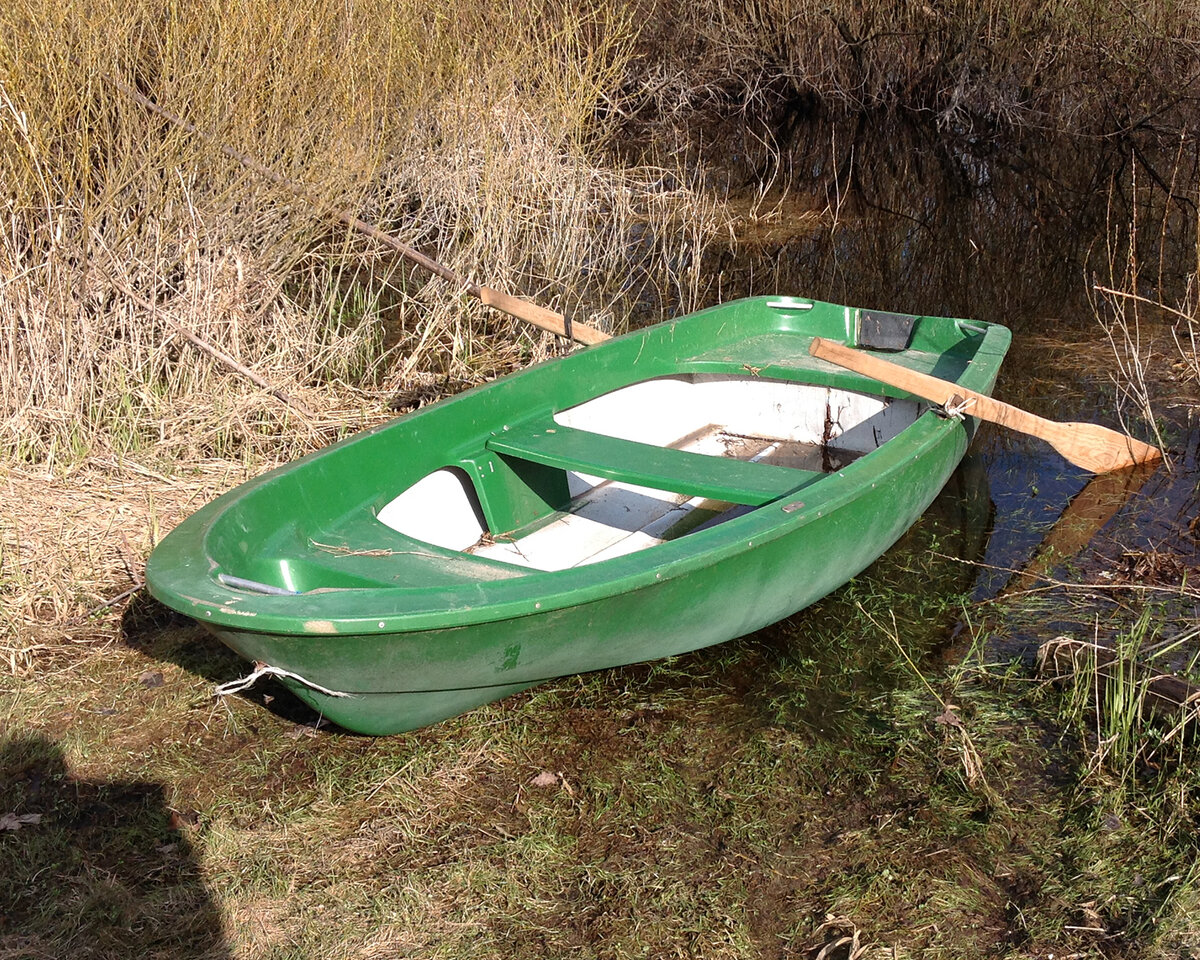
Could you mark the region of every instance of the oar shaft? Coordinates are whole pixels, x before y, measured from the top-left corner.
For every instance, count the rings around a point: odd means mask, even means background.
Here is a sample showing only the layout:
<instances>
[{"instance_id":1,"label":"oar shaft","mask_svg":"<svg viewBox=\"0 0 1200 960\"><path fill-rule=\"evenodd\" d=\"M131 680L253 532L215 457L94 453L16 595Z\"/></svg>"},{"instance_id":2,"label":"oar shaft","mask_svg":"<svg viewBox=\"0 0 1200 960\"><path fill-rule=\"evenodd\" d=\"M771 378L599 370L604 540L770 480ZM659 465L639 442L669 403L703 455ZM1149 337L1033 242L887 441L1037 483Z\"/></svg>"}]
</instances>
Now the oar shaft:
<instances>
[{"instance_id":1,"label":"oar shaft","mask_svg":"<svg viewBox=\"0 0 1200 960\"><path fill-rule=\"evenodd\" d=\"M943 406L958 398L969 405L963 410L970 415L1024 432L1054 427L1053 422L954 383L910 369L871 354L822 338L814 338L810 351L812 355L829 361Z\"/></svg>"},{"instance_id":2,"label":"oar shaft","mask_svg":"<svg viewBox=\"0 0 1200 960\"><path fill-rule=\"evenodd\" d=\"M484 304L525 321L535 326L588 345L598 343L610 338L608 334L594 327L576 322L567 325L564 316L542 307L534 303L514 297L489 287L481 286L476 289L476 294Z\"/></svg>"}]
</instances>

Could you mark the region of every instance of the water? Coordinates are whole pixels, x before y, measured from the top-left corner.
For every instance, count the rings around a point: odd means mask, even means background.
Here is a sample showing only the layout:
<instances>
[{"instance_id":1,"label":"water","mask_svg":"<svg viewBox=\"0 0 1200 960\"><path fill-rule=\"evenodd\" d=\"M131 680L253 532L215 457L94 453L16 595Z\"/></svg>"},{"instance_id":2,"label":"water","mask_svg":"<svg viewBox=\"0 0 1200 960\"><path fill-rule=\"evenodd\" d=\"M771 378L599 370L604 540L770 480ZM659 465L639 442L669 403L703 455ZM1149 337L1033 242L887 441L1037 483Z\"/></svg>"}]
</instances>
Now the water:
<instances>
[{"instance_id":1,"label":"water","mask_svg":"<svg viewBox=\"0 0 1200 960\"><path fill-rule=\"evenodd\" d=\"M1118 389L1115 355L1099 318L1113 313L1093 287L1125 288L1131 249L1142 266L1137 292L1177 303L1196 265L1195 207L1178 195L1198 183L1195 151L1183 154L1137 145L1072 141L952 142L919 127L891 124L812 128L775 162L769 189L746 186L748 172L732 162L720 187L740 194L745 216L738 243L713 254L706 269L722 299L761 294L791 294L915 314L965 316L1008 325L1015 342L996 389L998 398L1053 419L1098 421L1152 440L1140 408ZM925 663L961 657L981 637L984 659L1032 661L1039 644L1061 633L1111 639L1149 601L1162 636L1187 630L1197 615L1194 593L1180 589L1181 572L1200 573L1197 529L1200 434L1190 389L1171 374L1173 347L1167 320L1145 311L1138 334L1158 349L1146 378L1153 409L1173 454L1171 468L1095 481L1038 440L985 427L960 473L910 535L852 585L811 610L758 634L751 642L791 669L759 672L743 691L770 714L829 719L830 696L861 705L894 678L899 652L887 634L901 632L901 646ZM1148 570L1162 581L1139 593L1124 588ZM871 616L897 619L873 629L863 615L863 597L872 599ZM1095 589L1049 588L1039 577L1095 585ZM795 693L808 661L807 680L826 692ZM846 637L842 624L854 618L861 636ZM871 646L871 655L845 653L854 642ZM1197 650L1185 648L1174 659L1181 664Z\"/></svg>"}]
</instances>

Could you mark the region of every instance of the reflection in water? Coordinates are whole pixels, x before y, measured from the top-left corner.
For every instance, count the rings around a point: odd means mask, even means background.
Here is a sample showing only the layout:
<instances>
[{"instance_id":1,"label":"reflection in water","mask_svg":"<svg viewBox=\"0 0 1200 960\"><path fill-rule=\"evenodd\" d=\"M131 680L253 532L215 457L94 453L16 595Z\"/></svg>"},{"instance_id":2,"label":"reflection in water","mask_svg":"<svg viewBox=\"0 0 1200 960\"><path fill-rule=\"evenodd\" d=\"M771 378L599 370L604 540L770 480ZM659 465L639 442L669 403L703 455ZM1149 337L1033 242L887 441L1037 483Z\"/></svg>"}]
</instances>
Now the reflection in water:
<instances>
[{"instance_id":1,"label":"reflection in water","mask_svg":"<svg viewBox=\"0 0 1200 960\"><path fill-rule=\"evenodd\" d=\"M996 388L997 397L1049 418L1118 424L1112 350L1097 319L1092 283L1120 286L1131 247L1153 270L1153 294L1172 302L1180 298L1195 267L1196 207L1170 194L1169 183L1188 190L1197 182L1200 157L1194 147L1157 149L1150 143L1021 138L971 142L897 117L840 123L814 121L798 130L778 156L735 157L720 191L737 192L740 184L762 182L764 169L774 173L773 188L755 210L766 214L779 197L787 198L771 219L772 230L743 230L737 244L711 254L705 272L720 287L714 297L785 293L917 314L956 315L1003 323L1014 330L1014 343ZM914 562L908 588L920 592L922 579L934 577L980 601L997 596L1016 571L1034 563L1029 575L1056 570L1082 552L1079 563L1111 562L1125 550L1163 546L1197 561L1197 539L1186 534L1189 518L1195 516L1195 456L1200 430L1168 403L1157 408L1178 448L1175 473L1157 472L1138 490L1111 479L1081 495L1090 478L1038 441L986 427L975 445L987 470L993 509L993 533L980 559L988 566L926 571ZM1047 597L1026 605L1035 624L1006 623L994 645L1001 654L1026 655L1050 631L1077 627L1078 611L1062 598ZM839 644L841 625L826 610L852 615L840 593L795 619L792 629L811 634L810 647ZM861 591L897 562L895 550L849 591ZM795 216L797 196L824 214L819 223ZM893 589L898 621L904 623L905 588ZM1106 504L1102 513L1083 505L1099 489ZM858 641L872 649L891 642L873 634ZM904 627L918 642L924 628L915 622ZM946 617L937 615L927 630L945 630ZM790 216L797 228L789 235L777 221ZM1131 242L1130 225L1136 218L1144 227ZM1068 518L1088 514L1083 528ZM1054 525L1073 503L1062 528Z\"/></svg>"},{"instance_id":2,"label":"reflection in water","mask_svg":"<svg viewBox=\"0 0 1200 960\"><path fill-rule=\"evenodd\" d=\"M996 524L985 560L999 569L983 569L975 593L978 600L1009 594L1020 602L1000 604L988 626L994 653L1031 661L1039 643L1063 633L1093 638L1099 631L1102 639L1123 626L1118 610L1131 596L1119 588L1121 559L1129 551L1166 551L1185 569L1200 567L1200 541L1187 529L1200 507L1195 477L1200 469L1200 431L1191 425L1178 445L1172 471L1162 466L1093 478L1062 467L1062 461L1035 448L1033 440L997 445L995 436L985 438L983 446L996 504ZM1191 623L1196 617L1194 591L1186 591L1167 588L1155 595L1156 621L1165 625L1178 618ZM1045 590L1032 597L1020 597L1018 591L1032 589L1034 577L1049 576L1070 583L1093 583L1100 588L1087 591Z\"/></svg>"},{"instance_id":3,"label":"reflection in water","mask_svg":"<svg viewBox=\"0 0 1200 960\"><path fill-rule=\"evenodd\" d=\"M971 595L971 603L1020 598L1023 606L1009 610L1007 605L987 607L964 619L956 630L959 640L942 653L947 663L960 660L980 637L986 639L990 656L1031 659L1040 642L1071 626L1054 607L1066 609L1067 603L1062 597L1048 605L1032 602L1026 593L1045 591L1049 583L1072 576L1068 568L1086 557L1099 541L1101 531L1123 512L1135 507L1139 492L1162 468L1158 463L1095 476L1072 473L1051 477L1046 492L1028 485L1038 483L1037 458L1028 456L1028 471L1000 469L995 458L979 455L993 476L992 490L996 505L992 534ZM1035 615L1032 628L1017 622L1031 612ZM1020 609L1021 617L1003 617Z\"/></svg>"},{"instance_id":4,"label":"reflection in water","mask_svg":"<svg viewBox=\"0 0 1200 960\"><path fill-rule=\"evenodd\" d=\"M1084 487L1070 499L1062 513L1041 539L1034 555L1024 567L1010 578L999 592L997 598L1031 589L1045 582L1059 565L1079 555L1099 532L1160 467L1160 462L1155 462L1091 477Z\"/></svg>"},{"instance_id":5,"label":"reflection in water","mask_svg":"<svg viewBox=\"0 0 1200 960\"><path fill-rule=\"evenodd\" d=\"M42 736L26 735L0 740L0 908L0 955L16 957L132 958L151 957L219 959L228 956L220 916L207 891L189 845L176 826L178 815L169 810L161 784L144 781L95 783L70 775L60 747Z\"/></svg>"},{"instance_id":6,"label":"reflection in water","mask_svg":"<svg viewBox=\"0 0 1200 960\"><path fill-rule=\"evenodd\" d=\"M1136 201L1141 222L1156 225L1141 237L1167 288L1181 290L1194 263L1194 211L1183 203L1164 204L1166 193L1155 180L1195 183L1197 158L1123 143L1028 139L983 142L951 138L933 126L883 118L870 122L810 124L778 161L777 193L809 197L812 209L828 208L821 230L799 219L790 238L776 230L714 255L704 274L718 279L721 300L751 294L795 293L833 301L920 314L965 316L1008 324L1018 334L1063 331L1097 333L1089 295L1092 273L1109 276L1109 240L1119 253L1123 238L1118 235L1132 219ZM1149 185L1135 198L1129 191L1136 163L1139 183ZM1165 234L1158 230L1164 210L1172 220ZM1170 245L1158 256L1157 244L1164 235ZM773 202L769 197L758 209L769 212Z\"/></svg>"}]
</instances>

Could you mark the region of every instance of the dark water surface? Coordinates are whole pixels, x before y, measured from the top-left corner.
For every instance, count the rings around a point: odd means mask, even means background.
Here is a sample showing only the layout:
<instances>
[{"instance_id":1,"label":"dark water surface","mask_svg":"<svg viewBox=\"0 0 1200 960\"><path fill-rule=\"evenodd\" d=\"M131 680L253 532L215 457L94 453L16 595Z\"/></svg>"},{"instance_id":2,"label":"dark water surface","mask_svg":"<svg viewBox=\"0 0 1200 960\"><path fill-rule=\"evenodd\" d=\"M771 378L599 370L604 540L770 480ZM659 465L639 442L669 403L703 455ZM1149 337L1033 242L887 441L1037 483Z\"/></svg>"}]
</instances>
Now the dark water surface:
<instances>
[{"instance_id":1,"label":"dark water surface","mask_svg":"<svg viewBox=\"0 0 1200 960\"><path fill-rule=\"evenodd\" d=\"M1096 421L1152 441L1142 406L1120 390L1116 354L1104 327L1120 303L1095 291L1097 284L1179 303L1196 263L1196 152L1088 141L948 142L933 131L898 124L856 124L851 129L821 128L796 137L788 154L776 159L770 189L757 191L730 172L728 188L744 192L749 224L736 245L713 255L706 269L724 299L757 294L791 294L915 314L963 316L1007 324L1015 342L995 392L999 398L1051 419ZM1159 576L1161 633L1179 632L1197 613L1178 592L1181 575L1200 571L1196 531L1199 428L1187 388L1172 377L1171 359L1178 356L1167 320L1143 308L1138 329L1153 410L1172 455L1170 468L1095 481L1040 441L985 426L957 477L908 537L846 590L754 639L783 657L818 657L853 641L819 625L840 623L869 595L879 611L896 612L909 651L954 659L965 654L972 637L986 637L986 658L1032 660L1038 644L1059 634L1110 637L1126 623L1132 606L1113 586L1131 582ZM880 649L879 657L840 679L871 688L899 655L884 630L857 640ZM800 196L825 213L785 229ZM1095 590L1048 590L1040 577L1098 585ZM1135 283L1128 278L1132 250L1141 271ZM1171 560L1154 573L1154 558ZM766 680L758 692L774 697Z\"/></svg>"}]
</instances>

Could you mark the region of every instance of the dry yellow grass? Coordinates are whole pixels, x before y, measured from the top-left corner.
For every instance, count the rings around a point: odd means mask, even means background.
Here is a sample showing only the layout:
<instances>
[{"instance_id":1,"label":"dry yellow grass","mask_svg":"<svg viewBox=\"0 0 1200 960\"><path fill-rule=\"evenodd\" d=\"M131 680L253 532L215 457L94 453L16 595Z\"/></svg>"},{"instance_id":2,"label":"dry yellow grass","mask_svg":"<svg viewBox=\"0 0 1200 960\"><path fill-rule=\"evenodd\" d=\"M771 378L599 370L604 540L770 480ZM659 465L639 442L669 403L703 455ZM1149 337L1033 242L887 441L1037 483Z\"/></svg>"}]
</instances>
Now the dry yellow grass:
<instances>
[{"instance_id":1,"label":"dry yellow grass","mask_svg":"<svg viewBox=\"0 0 1200 960\"><path fill-rule=\"evenodd\" d=\"M0 650L7 672L29 676L38 653L65 652L78 643L110 642L117 637L124 603L106 604L140 582L144 558L158 536L225 488L248 477L245 465L234 461L196 461L185 474L169 478L139 464L111 457L95 456L86 463L49 474L44 468L8 468L0 482L4 500L0 511Z\"/></svg>"},{"instance_id":2,"label":"dry yellow grass","mask_svg":"<svg viewBox=\"0 0 1200 960\"><path fill-rule=\"evenodd\" d=\"M265 433L274 439L291 431L267 403L254 431L228 430L228 415L249 389L187 344L171 322L216 345L269 382L311 406L328 390L351 407L355 401L339 384L403 390L422 372L463 380L480 377L480 355L502 349L505 363L527 358L532 345L509 352L510 321L491 319L443 282L429 282L284 192L239 167L213 145L221 142L260 160L325 202L348 208L442 257L458 272L609 326L622 325L635 303L692 303L699 283L697 249L712 229L711 214L689 190L666 186L663 171L599 162L610 128L600 115L601 96L618 87L631 53L635 28L623 7L593 2L487 4L463 0L446 9L410 2L321 0L300 4L199 2L182 6L73 0L27 0L0 10L0 177L7 206L0 224L1 451L30 462L79 458L101 442L121 453L153 445L161 457L201 447L204 455L229 455ZM109 83L113 77L132 84L200 129L200 138L152 116ZM301 430L294 451L310 442Z\"/></svg>"},{"instance_id":3,"label":"dry yellow grass","mask_svg":"<svg viewBox=\"0 0 1200 960\"><path fill-rule=\"evenodd\" d=\"M490 317L442 282L429 282L228 159L213 144L229 144L298 182L319 199L354 211L443 258L456 272L609 328L620 328L635 309L647 315L695 306L707 281L699 265L720 220L677 163L668 170L619 163L616 155L754 155L754 144L689 142L710 111L752 112L769 99L785 140L812 109L904 108L925 113L948 131L983 130L1004 120L1110 134L1163 124L1189 101L1188 72L1199 42L1195 0L1123 6L1017 5L981 0L942 5L804 5L789 0L671 5L651 0L422 4L412 0L307 0L298 4L204 0L177 6L150 0L19 0L0 8L0 404L0 452L30 462L77 460L100 440L122 453L155 444L161 454L229 455L291 437L293 422L268 411L249 433L227 427L228 407L253 393L187 344L172 322L205 339L309 407L331 396L350 409L358 386L405 391L419 374L477 380L482 359L512 338L509 320ZM111 85L111 77L126 81L199 127L200 138L155 118ZM614 133L647 120L662 142L611 149ZM529 358L528 338L491 367Z\"/></svg>"},{"instance_id":4,"label":"dry yellow grass","mask_svg":"<svg viewBox=\"0 0 1200 960\"><path fill-rule=\"evenodd\" d=\"M6 496L0 515L0 650L6 672L30 677L37 658L117 639L122 604L103 605L135 584L149 549L183 516L243 478L411 406L564 349L546 335L526 333L327 219L322 205L346 208L434 254L461 275L533 298L611 329L623 325L634 308L691 307L701 286L699 252L715 229L713 208L664 169L615 165L607 149L612 124L602 115L627 71L638 29L625 7L588 0L494 4L465 0L438 8L408 0L315 0L289 5L202 0L184 5L108 0L25 0L0 7L0 452ZM302 185L318 202L304 203L228 158L218 144L241 151ZM126 82L197 127L198 136L153 116L111 82ZM291 406L195 347L193 337L213 346L294 401Z\"/></svg>"}]
</instances>

